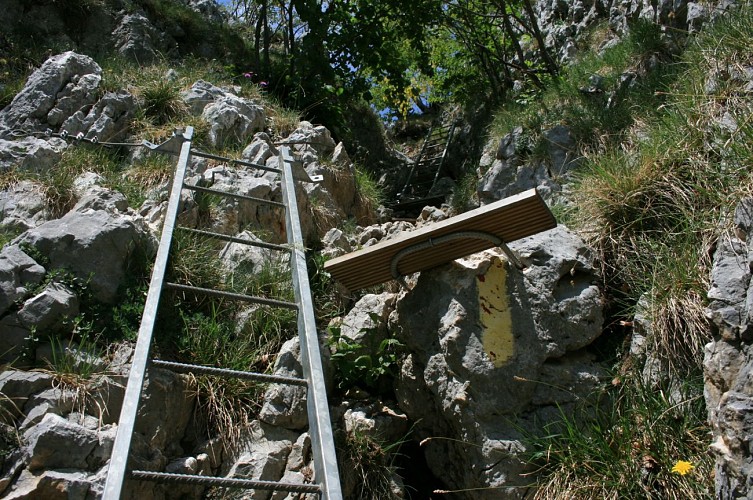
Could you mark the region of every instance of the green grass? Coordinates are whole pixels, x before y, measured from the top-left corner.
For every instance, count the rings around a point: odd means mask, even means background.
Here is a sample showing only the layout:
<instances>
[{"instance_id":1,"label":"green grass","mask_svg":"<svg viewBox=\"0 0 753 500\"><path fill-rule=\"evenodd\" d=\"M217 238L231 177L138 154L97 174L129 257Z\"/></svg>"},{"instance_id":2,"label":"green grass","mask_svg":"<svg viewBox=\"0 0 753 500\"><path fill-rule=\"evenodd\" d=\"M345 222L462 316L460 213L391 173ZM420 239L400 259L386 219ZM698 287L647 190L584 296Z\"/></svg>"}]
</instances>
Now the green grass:
<instances>
[{"instance_id":1,"label":"green grass","mask_svg":"<svg viewBox=\"0 0 753 500\"><path fill-rule=\"evenodd\" d=\"M172 122L176 122L186 115L187 108L181 97L179 86L176 83L163 79L149 81L140 88L138 93L141 100L141 109L146 117L152 119L156 125L160 125Z\"/></svg>"},{"instance_id":2,"label":"green grass","mask_svg":"<svg viewBox=\"0 0 753 500\"><path fill-rule=\"evenodd\" d=\"M182 362L245 371L265 372L271 369L276 355L284 342L297 334L297 313L290 309L251 304L227 298L212 297L199 294L176 292L162 298L157 339L157 344L165 356ZM194 286L286 301L294 301L289 268L283 260L272 258L254 272L249 267L241 266L231 273L224 271L218 255L223 245L215 240L176 231L170 266L170 281ZM202 409L207 430L212 435L217 434L225 437L232 444L260 407L260 399L265 387L253 382L231 378L200 376L195 378L198 401Z\"/></svg>"},{"instance_id":3,"label":"green grass","mask_svg":"<svg viewBox=\"0 0 753 500\"><path fill-rule=\"evenodd\" d=\"M543 154L539 134L558 120L570 126L583 153L583 164L574 176L572 204L565 209L568 225L583 235L596 252L607 300L608 323L631 325L637 311L649 322L643 355L627 354L628 339L611 343L617 351L603 354L621 374L603 399L573 414L563 410L547 436L529 437L535 451L531 461L539 468L531 477L538 487L537 498L712 498L713 492L712 457L707 453L709 430L702 389L703 348L712 338L704 312L714 243L720 231L731 227L734 210L739 200L753 192L753 104L744 88L747 80L734 76L753 60L753 9L748 4L689 41L683 55L668 66L666 56L656 55L668 68L650 68L651 56L661 49L662 43L645 24L634 27L634 36L600 55L588 55L567 71L560 82L531 102L511 107L496 120L497 133L501 135L522 120L527 134L522 148L524 155ZM600 74L608 83L629 68L642 74L640 84L624 95L617 107L607 111L598 97L590 104L575 92L589 74ZM678 460L690 461L696 467L686 476L671 472ZM647 361L654 375L651 383L644 382L643 366ZM719 124L725 115L734 119L738 127L730 129ZM681 388L671 386L681 380L689 382Z\"/></svg>"},{"instance_id":4,"label":"green grass","mask_svg":"<svg viewBox=\"0 0 753 500\"><path fill-rule=\"evenodd\" d=\"M648 298L653 328L651 347L664 360L668 372L681 373L694 370L700 364L703 346L710 338L703 312L705 294L709 287L710 250L721 223L729 224L735 203L753 189L750 166L753 162L753 151L747 139L753 136L751 124L741 120L737 133L732 135L713 125L722 112L719 108L720 98L724 98L724 110L742 118L749 115L751 107L747 100L734 98L741 84L720 88L718 96L704 93L707 72L726 57L732 65L735 57L746 60L751 54L749 49L735 56L717 47L730 30L740 37L739 26L750 13L715 27L723 33L717 37L710 33L694 41L684 59L686 71L670 91L662 114L645 122L642 139L627 147L611 147L602 153L589 155L575 186L575 224L599 252L605 286L619 306L618 311L628 319L640 297Z\"/></svg>"},{"instance_id":5,"label":"green grass","mask_svg":"<svg viewBox=\"0 0 753 500\"><path fill-rule=\"evenodd\" d=\"M383 203L385 199L385 195L381 187L372 176L373 175L358 167L355 170L355 176L357 195L362 205L369 208L369 213L372 209L376 209L379 205Z\"/></svg>"},{"instance_id":6,"label":"green grass","mask_svg":"<svg viewBox=\"0 0 753 500\"><path fill-rule=\"evenodd\" d=\"M101 366L101 359L104 352L93 329L94 325L80 316L74 319L74 327L73 336L67 341L56 336L50 338L52 349L51 358L47 360L49 370L56 376L70 385L82 386L87 384L94 375L104 372Z\"/></svg>"},{"instance_id":7,"label":"green grass","mask_svg":"<svg viewBox=\"0 0 753 500\"><path fill-rule=\"evenodd\" d=\"M125 195L128 201L129 206L137 208L145 201L149 192L157 187L166 185L169 181L175 168L175 158L171 156L158 154L148 154L141 157L131 164L129 168L112 177L110 183L112 187Z\"/></svg>"},{"instance_id":8,"label":"green grass","mask_svg":"<svg viewBox=\"0 0 753 500\"><path fill-rule=\"evenodd\" d=\"M633 498L662 499L690 499L713 498L713 458L707 450L708 431L702 386L702 377L698 372L684 385L675 387L649 386L642 383L640 374L631 374L623 380L619 378L588 406L580 406L573 410L559 409L559 418L545 427L547 432L544 436L527 436L528 461L536 468L534 477L540 477L533 499L610 499ZM671 470L679 460L690 462L694 468L683 476Z\"/></svg>"},{"instance_id":9,"label":"green grass","mask_svg":"<svg viewBox=\"0 0 753 500\"><path fill-rule=\"evenodd\" d=\"M478 203L476 196L478 181L476 172L472 171L466 173L458 182L454 188L450 201L450 205L453 213L459 214L476 207Z\"/></svg>"},{"instance_id":10,"label":"green grass","mask_svg":"<svg viewBox=\"0 0 753 500\"><path fill-rule=\"evenodd\" d=\"M581 150L601 150L605 145L620 144L626 131L634 124L636 115L649 114L663 103L663 89L675 78L677 67L664 57L654 67L647 63L657 58L663 47L659 26L642 21L633 25L630 36L599 54L587 51L573 64L563 69L559 77L548 82L546 89L522 94L517 100L506 103L496 114L490 128L491 136L503 136L521 124L524 130L518 154L539 158L546 157L547 147L543 132L559 123L568 127ZM628 72L635 73L636 79L632 86L619 92L619 77ZM581 90L588 88L593 77L601 80L600 91L587 94Z\"/></svg>"},{"instance_id":11,"label":"green grass","mask_svg":"<svg viewBox=\"0 0 753 500\"><path fill-rule=\"evenodd\" d=\"M16 229L5 226L0 226L0 250L7 244L21 234L23 232L19 229Z\"/></svg>"},{"instance_id":12,"label":"green grass","mask_svg":"<svg viewBox=\"0 0 753 500\"><path fill-rule=\"evenodd\" d=\"M338 463L343 484L352 486L354 491L349 497L365 500L389 500L403 498L391 490L391 480L398 473L394 461L405 438L395 443L387 443L377 437L373 437L358 430L354 430L349 432L339 431L336 436Z\"/></svg>"}]
</instances>

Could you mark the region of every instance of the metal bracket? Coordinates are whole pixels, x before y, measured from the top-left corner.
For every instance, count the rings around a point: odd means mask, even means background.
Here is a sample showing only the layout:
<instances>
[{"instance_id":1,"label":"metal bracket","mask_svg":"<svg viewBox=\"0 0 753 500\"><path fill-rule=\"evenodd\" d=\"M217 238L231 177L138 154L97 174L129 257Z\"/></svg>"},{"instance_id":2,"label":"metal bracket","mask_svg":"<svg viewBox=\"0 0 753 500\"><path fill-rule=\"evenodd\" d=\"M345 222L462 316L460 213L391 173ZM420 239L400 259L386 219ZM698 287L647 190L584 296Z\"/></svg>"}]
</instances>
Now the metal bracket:
<instances>
[{"instance_id":1,"label":"metal bracket","mask_svg":"<svg viewBox=\"0 0 753 500\"><path fill-rule=\"evenodd\" d=\"M293 173L293 178L296 180L311 183L318 183L323 181L324 179L323 175L309 175L303 167L301 162L295 159L288 147L282 147L281 152L283 160L291 165Z\"/></svg>"},{"instance_id":2,"label":"metal bracket","mask_svg":"<svg viewBox=\"0 0 753 500\"><path fill-rule=\"evenodd\" d=\"M518 258L505 243L502 239L493 234L480 231L459 231L434 238L430 238L426 241L414 244L399 251L391 258L390 269L392 276L407 290L407 286L398 269L399 261L406 256L453 240L470 238L486 240L490 242L501 249L515 267L521 270L525 267Z\"/></svg>"},{"instance_id":3,"label":"metal bracket","mask_svg":"<svg viewBox=\"0 0 753 500\"><path fill-rule=\"evenodd\" d=\"M162 152L175 155L179 155L182 144L188 140L183 130L184 129L175 129L173 132L171 137L164 142L158 145L146 140L142 140L142 145L153 151Z\"/></svg>"}]
</instances>

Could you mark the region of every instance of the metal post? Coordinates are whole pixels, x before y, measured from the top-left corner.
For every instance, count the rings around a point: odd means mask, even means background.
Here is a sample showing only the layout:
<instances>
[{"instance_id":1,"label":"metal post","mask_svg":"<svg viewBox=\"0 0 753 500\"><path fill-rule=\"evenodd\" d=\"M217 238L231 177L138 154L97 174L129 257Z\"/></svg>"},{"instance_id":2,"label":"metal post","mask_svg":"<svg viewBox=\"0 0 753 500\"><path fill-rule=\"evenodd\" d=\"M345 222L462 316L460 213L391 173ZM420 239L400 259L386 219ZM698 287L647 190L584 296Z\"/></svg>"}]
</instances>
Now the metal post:
<instances>
[{"instance_id":1,"label":"metal post","mask_svg":"<svg viewBox=\"0 0 753 500\"><path fill-rule=\"evenodd\" d=\"M186 168L189 161L193 127L188 127L182 135L183 141L172 185L160 241L145 305L119 420L103 496L104 500L119 500L121 496L136 417L145 376L160 296L163 285L171 243L179 206Z\"/></svg>"},{"instance_id":2,"label":"metal post","mask_svg":"<svg viewBox=\"0 0 753 500\"><path fill-rule=\"evenodd\" d=\"M292 169L293 158L287 146L280 146L280 162L283 172L281 184L286 207L286 225L291 252L291 268L296 299L299 305L298 325L301 348L301 361L308 383L307 405L308 409L309 431L312 441L316 479L321 485L323 498L327 500L342 500L342 495L324 378L313 306L304 251L304 243L300 223Z\"/></svg>"}]
</instances>

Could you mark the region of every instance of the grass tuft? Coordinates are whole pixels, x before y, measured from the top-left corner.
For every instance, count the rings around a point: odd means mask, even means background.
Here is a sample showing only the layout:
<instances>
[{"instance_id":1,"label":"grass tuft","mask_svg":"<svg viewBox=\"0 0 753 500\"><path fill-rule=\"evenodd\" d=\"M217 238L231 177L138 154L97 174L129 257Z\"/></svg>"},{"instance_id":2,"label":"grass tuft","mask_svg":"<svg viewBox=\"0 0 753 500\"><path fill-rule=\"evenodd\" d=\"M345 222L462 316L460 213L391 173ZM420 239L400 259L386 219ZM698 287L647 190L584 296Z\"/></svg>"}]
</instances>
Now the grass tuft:
<instances>
[{"instance_id":1,"label":"grass tuft","mask_svg":"<svg viewBox=\"0 0 753 500\"><path fill-rule=\"evenodd\" d=\"M187 113L187 107L183 101L180 92L180 88L174 83L170 81L162 79L158 79L147 82L139 89L138 93L142 103L142 110L145 116L153 120L155 124L160 125L177 121Z\"/></svg>"},{"instance_id":2,"label":"grass tuft","mask_svg":"<svg viewBox=\"0 0 753 500\"><path fill-rule=\"evenodd\" d=\"M397 473L397 468L394 464L394 460L404 440L393 443L386 443L376 438L357 430L341 431L336 435L338 446L338 460L343 484L351 486L354 490L351 497L366 500L389 500L403 498L391 489L391 485Z\"/></svg>"},{"instance_id":3,"label":"grass tuft","mask_svg":"<svg viewBox=\"0 0 753 500\"><path fill-rule=\"evenodd\" d=\"M631 374L624 384L616 380L610 389L590 406L581 406L572 411L559 407L559 418L546 426L546 436L528 436L529 462L538 469L533 473L544 479L538 482L533 499L563 499L567 498L594 499L643 498L656 499L696 499L713 497L707 486L713 474L713 458L708 451L706 417L702 388L702 377L697 373L686 385L679 387L652 387L642 383L640 374ZM678 474L672 471L679 461L689 462L693 467L689 474Z\"/></svg>"}]
</instances>

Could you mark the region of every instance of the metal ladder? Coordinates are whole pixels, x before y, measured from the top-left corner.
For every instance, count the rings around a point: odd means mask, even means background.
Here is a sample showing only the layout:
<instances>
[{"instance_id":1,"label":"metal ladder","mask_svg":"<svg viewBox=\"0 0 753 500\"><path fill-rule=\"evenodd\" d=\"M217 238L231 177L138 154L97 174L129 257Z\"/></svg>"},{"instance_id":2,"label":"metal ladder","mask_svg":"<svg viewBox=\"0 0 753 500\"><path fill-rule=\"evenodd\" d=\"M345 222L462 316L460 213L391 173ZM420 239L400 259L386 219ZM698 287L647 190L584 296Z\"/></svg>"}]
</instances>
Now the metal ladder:
<instances>
[{"instance_id":1,"label":"metal ladder","mask_svg":"<svg viewBox=\"0 0 753 500\"><path fill-rule=\"evenodd\" d=\"M179 145L179 155L147 296L112 453L103 496L104 500L120 500L126 479L220 487L316 494L327 500L341 500L342 496L314 314L308 278L292 168L293 158L287 146L281 146L279 169L192 151L193 128L188 126L184 132L177 131L171 140L159 147L145 141L144 145L154 150L176 154ZM300 484L135 470L129 470L128 461L142 389L149 367L158 367L178 372L240 378L270 383L304 386L308 389L307 410L314 466L314 484ZM291 302L187 286L165 281L168 259L183 189L276 205L285 208L288 245L280 245L252 241L216 233L193 230L222 240L259 246L272 250L289 251L295 302ZM150 359L149 355L161 292L166 288L224 297L247 302L297 310L301 358L304 378L286 377ZM208 158L226 160L281 175L283 203L184 184L186 169L192 155Z\"/></svg>"},{"instance_id":2,"label":"metal ladder","mask_svg":"<svg viewBox=\"0 0 753 500\"><path fill-rule=\"evenodd\" d=\"M432 124L427 133L422 147L412 165L404 186L398 196L401 202L411 197L416 198L427 198L436 184L447 156L447 151L453 137L455 126L454 122L449 125Z\"/></svg>"}]
</instances>

